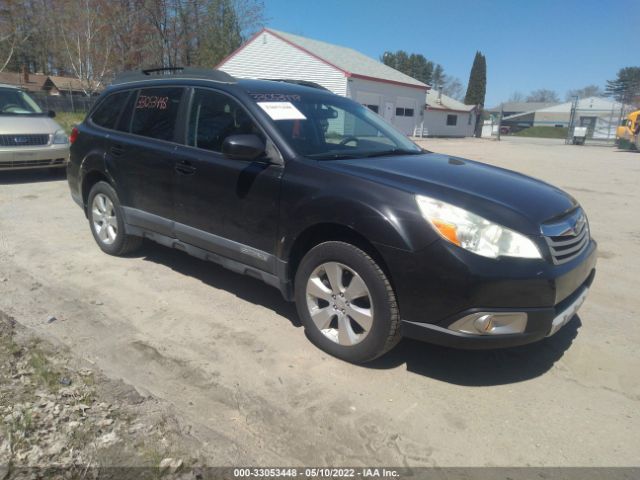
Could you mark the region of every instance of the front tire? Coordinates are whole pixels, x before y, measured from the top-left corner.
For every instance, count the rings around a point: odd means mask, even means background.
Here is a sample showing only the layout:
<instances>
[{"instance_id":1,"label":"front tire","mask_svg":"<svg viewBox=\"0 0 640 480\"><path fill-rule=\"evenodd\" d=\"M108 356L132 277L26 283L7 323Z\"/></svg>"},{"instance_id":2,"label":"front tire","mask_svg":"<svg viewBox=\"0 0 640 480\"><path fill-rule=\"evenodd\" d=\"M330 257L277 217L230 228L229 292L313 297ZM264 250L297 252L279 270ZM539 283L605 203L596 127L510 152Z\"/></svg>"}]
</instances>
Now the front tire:
<instances>
[{"instance_id":1,"label":"front tire","mask_svg":"<svg viewBox=\"0 0 640 480\"><path fill-rule=\"evenodd\" d=\"M103 252L116 256L122 256L139 248L142 242L142 237L129 235L125 233L124 215L116 192L111 185L103 181L99 181L91 188L88 199L88 217L92 234L96 242Z\"/></svg>"},{"instance_id":2,"label":"front tire","mask_svg":"<svg viewBox=\"0 0 640 480\"><path fill-rule=\"evenodd\" d=\"M386 275L377 263L367 253L353 245L343 242L331 241L317 245L304 256L297 271L295 281L295 299L298 312L308 337L316 346L334 356L352 363L365 363L382 355L395 346L400 338L400 320L395 294Z\"/></svg>"}]
</instances>

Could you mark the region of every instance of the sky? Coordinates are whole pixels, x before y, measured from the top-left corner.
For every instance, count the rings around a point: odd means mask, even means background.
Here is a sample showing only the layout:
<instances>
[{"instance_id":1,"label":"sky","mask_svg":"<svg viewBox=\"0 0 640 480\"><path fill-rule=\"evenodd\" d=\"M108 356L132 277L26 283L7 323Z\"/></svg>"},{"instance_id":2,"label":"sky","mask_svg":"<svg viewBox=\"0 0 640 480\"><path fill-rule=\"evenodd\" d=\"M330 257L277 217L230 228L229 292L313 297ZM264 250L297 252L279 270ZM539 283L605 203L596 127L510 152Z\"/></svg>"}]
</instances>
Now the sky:
<instances>
[{"instance_id":1,"label":"sky","mask_svg":"<svg viewBox=\"0 0 640 480\"><path fill-rule=\"evenodd\" d=\"M618 70L626 66L640 66L640 0L416 0L264 0L268 27L352 48L376 59L385 51L405 50L410 53L421 53L428 59L443 66L445 73L459 78L466 87L475 52L480 50L487 59L487 92L485 105L491 107L507 99L515 91L526 94L533 90L544 88L556 91L563 101L568 90L594 84L604 87L607 80L614 79Z\"/></svg>"}]
</instances>

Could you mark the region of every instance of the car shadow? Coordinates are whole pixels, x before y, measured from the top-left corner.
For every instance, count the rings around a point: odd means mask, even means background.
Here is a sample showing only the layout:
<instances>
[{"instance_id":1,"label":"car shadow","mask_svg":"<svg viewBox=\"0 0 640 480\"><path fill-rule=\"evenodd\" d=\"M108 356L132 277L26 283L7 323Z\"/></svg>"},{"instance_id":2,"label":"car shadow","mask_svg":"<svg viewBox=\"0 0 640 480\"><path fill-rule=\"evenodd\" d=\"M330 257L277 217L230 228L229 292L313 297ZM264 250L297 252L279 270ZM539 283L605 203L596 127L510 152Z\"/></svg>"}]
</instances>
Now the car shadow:
<instances>
[{"instance_id":1,"label":"car shadow","mask_svg":"<svg viewBox=\"0 0 640 480\"><path fill-rule=\"evenodd\" d=\"M404 339L390 352L378 359L361 367L368 369L389 369L406 366L407 371L452 384L467 386L493 386L521 382L543 375L561 358L577 336L582 323L578 315L553 336L532 344L512 348L489 350L462 350L438 346L408 339ZM143 247L135 256L145 260L166 266L179 273L195 278L212 287L230 292L242 300L265 307L286 318L296 327L301 327L294 304L283 299L279 291L254 278L230 271L214 263L200 260L185 253L156 244L146 240ZM314 348L310 343L309 348Z\"/></svg>"},{"instance_id":2,"label":"car shadow","mask_svg":"<svg viewBox=\"0 0 640 480\"><path fill-rule=\"evenodd\" d=\"M66 168L39 168L37 169L6 171L0 170L0 184L19 184L34 183L54 181L58 181L66 179Z\"/></svg>"},{"instance_id":3,"label":"car shadow","mask_svg":"<svg viewBox=\"0 0 640 480\"><path fill-rule=\"evenodd\" d=\"M137 255L145 260L166 266L179 273L195 278L212 287L226 291L235 295L242 300L265 307L286 318L296 327L301 327L294 304L284 300L279 290L268 285L257 279L230 271L214 263L198 259L178 250L162 246L150 241L146 241Z\"/></svg>"},{"instance_id":4,"label":"car shadow","mask_svg":"<svg viewBox=\"0 0 640 480\"><path fill-rule=\"evenodd\" d=\"M449 383L466 386L493 386L521 382L543 375L562 357L577 336L582 323L578 314L553 336L531 344L510 348L487 350L462 350L427 344L409 339L403 339L397 347L386 355L366 365L369 367L379 369L389 369L405 364L408 371Z\"/></svg>"}]
</instances>

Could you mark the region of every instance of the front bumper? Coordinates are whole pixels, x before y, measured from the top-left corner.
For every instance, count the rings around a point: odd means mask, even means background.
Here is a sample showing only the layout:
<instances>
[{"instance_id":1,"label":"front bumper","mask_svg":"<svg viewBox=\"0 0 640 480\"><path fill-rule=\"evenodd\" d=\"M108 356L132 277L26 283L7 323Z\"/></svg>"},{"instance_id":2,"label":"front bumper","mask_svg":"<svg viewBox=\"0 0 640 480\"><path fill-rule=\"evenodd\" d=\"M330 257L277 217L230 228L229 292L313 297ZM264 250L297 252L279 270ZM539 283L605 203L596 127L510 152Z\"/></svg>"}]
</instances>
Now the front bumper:
<instances>
[{"instance_id":1,"label":"front bumper","mask_svg":"<svg viewBox=\"0 0 640 480\"><path fill-rule=\"evenodd\" d=\"M581 255L563 265L554 265L546 261L533 261L521 259L487 259L442 242L437 242L422 252L411 253L381 248L390 269L400 308L403 336L452 347L474 349L510 347L534 342L554 333L572 318L582 302L595 276L597 244L593 240ZM523 312L528 315L524 332L489 335L461 333L448 328L457 321L478 312L514 313Z\"/></svg>"},{"instance_id":2,"label":"front bumper","mask_svg":"<svg viewBox=\"0 0 640 480\"><path fill-rule=\"evenodd\" d=\"M527 328L524 333L493 335L476 335L458 332L436 325L406 321L401 321L401 331L403 336L427 342L456 348L471 349L482 349L501 348L517 346L535 342L548 336L552 336L571 320L584 301L595 274L595 269L582 287L560 304L552 308L530 309L514 309L513 312L525 312L528 316ZM473 312L465 312L461 317ZM504 313L510 310L499 310Z\"/></svg>"},{"instance_id":3,"label":"front bumper","mask_svg":"<svg viewBox=\"0 0 640 480\"><path fill-rule=\"evenodd\" d=\"M68 162L69 156L69 145L65 144L53 144L40 147L21 147L6 149L0 149L0 171L29 169L34 168L61 167L65 167Z\"/></svg>"}]
</instances>

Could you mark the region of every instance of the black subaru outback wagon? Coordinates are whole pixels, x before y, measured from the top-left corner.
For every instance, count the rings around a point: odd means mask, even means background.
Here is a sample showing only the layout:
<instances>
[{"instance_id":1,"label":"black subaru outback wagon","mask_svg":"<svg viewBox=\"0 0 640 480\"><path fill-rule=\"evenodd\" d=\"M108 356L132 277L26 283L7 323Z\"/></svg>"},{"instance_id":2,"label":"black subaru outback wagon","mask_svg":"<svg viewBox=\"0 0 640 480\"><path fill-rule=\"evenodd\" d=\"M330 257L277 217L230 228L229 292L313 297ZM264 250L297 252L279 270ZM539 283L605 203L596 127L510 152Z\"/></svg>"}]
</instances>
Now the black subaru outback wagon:
<instances>
[{"instance_id":1,"label":"black subaru outback wagon","mask_svg":"<svg viewBox=\"0 0 640 480\"><path fill-rule=\"evenodd\" d=\"M122 255L138 248L144 237L260 279L280 290L286 299L294 301L309 338L323 350L352 362L370 361L392 348L402 336L456 347L489 348L526 344L553 334L571 319L584 300L595 275L596 243L591 239L586 215L576 200L556 187L511 171L422 150L369 109L323 89L284 81L237 80L222 72L181 69L167 74L151 71L123 74L102 96L84 122L73 130L68 179L73 199L83 208L98 246L107 254Z\"/></svg>"}]
</instances>

